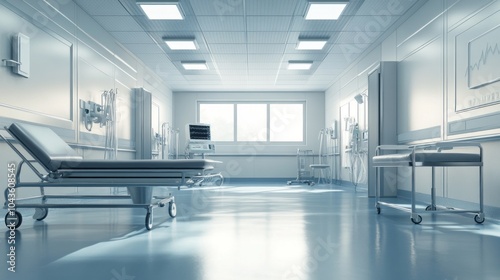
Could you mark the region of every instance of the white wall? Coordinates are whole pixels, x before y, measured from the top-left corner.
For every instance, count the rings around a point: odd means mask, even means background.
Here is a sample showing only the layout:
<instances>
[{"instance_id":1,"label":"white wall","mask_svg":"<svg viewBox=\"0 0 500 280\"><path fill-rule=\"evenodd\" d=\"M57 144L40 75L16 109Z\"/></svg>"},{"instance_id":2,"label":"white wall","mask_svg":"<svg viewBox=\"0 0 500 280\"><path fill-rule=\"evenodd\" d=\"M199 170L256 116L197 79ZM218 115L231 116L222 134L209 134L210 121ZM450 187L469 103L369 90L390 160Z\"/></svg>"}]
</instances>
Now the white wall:
<instances>
[{"instance_id":1,"label":"white wall","mask_svg":"<svg viewBox=\"0 0 500 280\"><path fill-rule=\"evenodd\" d=\"M463 74L467 72L469 43L488 35L492 38L492 46L500 43L499 36L490 35L497 31L500 1L481 0L477 1L457 0L430 0L403 23L392 30L379 45L374 47L351 65L326 93L326 124L338 118L340 107L351 102L355 94L366 90L366 74L381 61L398 61L398 138L400 143L419 143L443 140L475 138L483 144L485 155L484 160L485 204L500 207L500 189L496 183L500 179L497 171L498 157L493 156L500 154L500 125L499 118L500 106L496 102L499 98L500 86L499 82L477 89L467 88L467 79ZM478 202L477 168L450 168L438 174L438 194L445 197L470 202ZM417 192L430 194L430 170L418 169ZM398 186L399 190L410 190L409 173L402 170L399 177ZM466 110L459 110L461 106L470 106L479 102L492 102ZM486 74L485 79L498 78L498 71L494 70ZM498 53L490 54L490 59L498 61Z\"/></svg>"},{"instance_id":2,"label":"white wall","mask_svg":"<svg viewBox=\"0 0 500 280\"><path fill-rule=\"evenodd\" d=\"M324 92L198 92L174 92L174 127L180 128L180 150L183 151L186 144L185 129L186 123L197 123L197 102L202 101L255 101L259 102L266 101L305 101L306 107L306 134L305 145L296 146L296 144L267 146L263 144L226 144L218 143L216 147L216 155L211 157L224 162L220 169L227 178L295 178L297 171L297 161L295 156L297 149L311 149L316 154L319 148L318 134L321 129L325 127L324 120Z\"/></svg>"},{"instance_id":3,"label":"white wall","mask_svg":"<svg viewBox=\"0 0 500 280\"><path fill-rule=\"evenodd\" d=\"M41 1L25 1L11 0L0 3L0 58L11 58L11 35L21 32L31 38L31 76L26 78L13 74L9 67L0 67L0 80L2 85L0 96L0 123L2 127L16 121L35 123L48 126L52 128L86 158L103 158L103 152L105 129L95 124L91 132L86 130L81 120L82 116L79 106L79 100L89 100L100 103L103 90L118 89L117 110L119 146L119 158L135 158L133 117L134 111L132 88L143 87L153 93L155 102L160 108L160 122L172 122L172 93L155 73L145 68L143 64L119 44L81 9L71 1L61 0ZM21 160L4 143L0 142L0 166L6 167L8 162ZM60 193L75 192L76 188L66 188L54 191ZM0 182L6 182L6 171L0 171ZM6 136L5 131L0 132Z\"/></svg>"}]
</instances>

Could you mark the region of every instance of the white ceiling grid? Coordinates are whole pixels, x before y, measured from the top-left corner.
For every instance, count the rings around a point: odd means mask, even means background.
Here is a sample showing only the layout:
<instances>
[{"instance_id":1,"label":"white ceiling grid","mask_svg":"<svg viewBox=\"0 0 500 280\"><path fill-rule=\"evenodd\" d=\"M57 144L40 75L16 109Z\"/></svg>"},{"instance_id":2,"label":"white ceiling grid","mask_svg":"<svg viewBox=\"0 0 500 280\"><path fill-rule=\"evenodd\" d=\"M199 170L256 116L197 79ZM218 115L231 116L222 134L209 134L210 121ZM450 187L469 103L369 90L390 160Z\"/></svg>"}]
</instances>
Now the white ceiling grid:
<instances>
[{"instance_id":1,"label":"white ceiling grid","mask_svg":"<svg viewBox=\"0 0 500 280\"><path fill-rule=\"evenodd\" d=\"M159 74L173 91L252 91L257 90L276 91L325 91L350 64L353 60L374 42L409 9L419 1L369 0L351 0L339 20L333 21L318 20L306 21L304 17L308 0L178 0L185 16L185 20L149 20L133 0L73 0L106 30L147 65L151 70ZM191 37L196 39L199 49L192 51L172 51L163 42L163 37ZM307 50L302 51L295 48L299 38L330 38L322 51ZM184 71L180 61L206 61L209 67L207 71ZM311 70L287 70L288 60L313 61Z\"/></svg>"}]
</instances>

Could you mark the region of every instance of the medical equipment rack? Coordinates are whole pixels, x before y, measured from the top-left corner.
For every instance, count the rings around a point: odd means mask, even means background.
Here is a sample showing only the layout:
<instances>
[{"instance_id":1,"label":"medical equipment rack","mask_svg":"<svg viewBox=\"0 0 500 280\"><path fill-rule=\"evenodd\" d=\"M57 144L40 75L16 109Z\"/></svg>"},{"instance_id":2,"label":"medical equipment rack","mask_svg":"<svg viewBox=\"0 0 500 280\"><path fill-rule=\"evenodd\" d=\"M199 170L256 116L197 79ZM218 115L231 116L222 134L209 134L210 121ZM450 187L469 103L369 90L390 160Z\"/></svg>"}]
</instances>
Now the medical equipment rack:
<instances>
[{"instance_id":1,"label":"medical equipment rack","mask_svg":"<svg viewBox=\"0 0 500 280\"><path fill-rule=\"evenodd\" d=\"M377 147L375 155L373 158L373 165L376 169L376 208L377 214L381 214L381 206L387 206L410 213L410 219L415 224L420 224L422 221L422 216L418 213L471 213L475 214L474 221L479 224L485 221L483 192L483 150L481 144L474 143L438 142L434 144L417 145L413 146L399 145L382 145ZM435 167L479 167L479 210L467 210L450 208L436 205L435 182ZM384 202L380 200L380 168L384 167L411 167L411 206L407 207L392 203ZM432 167L431 200L431 204L426 207L424 211L417 211L416 206L416 200L415 171L416 167ZM477 148L479 153L466 153L446 152L455 148ZM390 151L392 154L382 154L384 151Z\"/></svg>"},{"instance_id":2,"label":"medical equipment rack","mask_svg":"<svg viewBox=\"0 0 500 280\"><path fill-rule=\"evenodd\" d=\"M312 176L312 172L309 170L310 166L310 162L312 155L312 150L305 150L297 149L297 155L296 153L297 163L297 176L295 180L293 180L287 181L287 185L298 184L307 184L311 186L315 184L312 179L311 174Z\"/></svg>"}]
</instances>

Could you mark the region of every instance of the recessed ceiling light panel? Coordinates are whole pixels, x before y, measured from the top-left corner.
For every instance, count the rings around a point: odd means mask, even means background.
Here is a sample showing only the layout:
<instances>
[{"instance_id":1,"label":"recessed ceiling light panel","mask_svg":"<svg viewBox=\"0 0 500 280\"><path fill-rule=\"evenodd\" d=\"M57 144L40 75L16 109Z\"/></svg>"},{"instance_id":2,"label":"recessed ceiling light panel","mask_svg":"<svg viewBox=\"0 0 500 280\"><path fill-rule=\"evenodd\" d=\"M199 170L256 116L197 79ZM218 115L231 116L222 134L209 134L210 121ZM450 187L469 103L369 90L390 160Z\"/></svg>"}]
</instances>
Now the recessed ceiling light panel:
<instances>
[{"instance_id":1,"label":"recessed ceiling light panel","mask_svg":"<svg viewBox=\"0 0 500 280\"><path fill-rule=\"evenodd\" d=\"M296 47L297 50L322 50L326 44L327 43L327 39L300 39L299 37L299 41Z\"/></svg>"},{"instance_id":2,"label":"recessed ceiling light panel","mask_svg":"<svg viewBox=\"0 0 500 280\"><path fill-rule=\"evenodd\" d=\"M345 8L348 2L330 2L310 1L307 10L305 17L306 20L337 20L340 16Z\"/></svg>"},{"instance_id":3,"label":"recessed ceiling light panel","mask_svg":"<svg viewBox=\"0 0 500 280\"><path fill-rule=\"evenodd\" d=\"M171 50L194 50L198 49L198 45L197 45L195 40L194 39L190 39L170 38L164 38L164 41Z\"/></svg>"},{"instance_id":4,"label":"recessed ceiling light panel","mask_svg":"<svg viewBox=\"0 0 500 280\"><path fill-rule=\"evenodd\" d=\"M182 61L181 63L185 70L208 70L208 66L205 61Z\"/></svg>"},{"instance_id":5,"label":"recessed ceiling light panel","mask_svg":"<svg viewBox=\"0 0 500 280\"><path fill-rule=\"evenodd\" d=\"M137 0L136 3L143 10L147 17L151 20L183 20L184 18L179 5L178 1L147 1Z\"/></svg>"},{"instance_id":6,"label":"recessed ceiling light panel","mask_svg":"<svg viewBox=\"0 0 500 280\"><path fill-rule=\"evenodd\" d=\"M313 62L311 61L289 61L288 66L288 70L310 70L310 69L312 66Z\"/></svg>"}]
</instances>

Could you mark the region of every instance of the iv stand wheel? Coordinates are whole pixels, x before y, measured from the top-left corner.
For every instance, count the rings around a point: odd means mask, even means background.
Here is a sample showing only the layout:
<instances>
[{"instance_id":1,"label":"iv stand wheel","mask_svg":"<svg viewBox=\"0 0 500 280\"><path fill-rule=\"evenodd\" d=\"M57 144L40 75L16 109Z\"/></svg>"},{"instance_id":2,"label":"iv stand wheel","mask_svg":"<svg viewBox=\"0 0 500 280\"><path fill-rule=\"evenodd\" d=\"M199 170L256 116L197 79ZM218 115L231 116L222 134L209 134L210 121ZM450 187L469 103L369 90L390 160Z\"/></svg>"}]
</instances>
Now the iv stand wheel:
<instances>
[{"instance_id":1,"label":"iv stand wheel","mask_svg":"<svg viewBox=\"0 0 500 280\"><path fill-rule=\"evenodd\" d=\"M420 224L422 221L422 217L420 215L416 215L412 214L411 221L415 224Z\"/></svg>"},{"instance_id":2,"label":"iv stand wheel","mask_svg":"<svg viewBox=\"0 0 500 280\"><path fill-rule=\"evenodd\" d=\"M177 205L173 202L170 202L169 205L168 211L170 216L173 218L175 218L177 213L176 206Z\"/></svg>"},{"instance_id":3,"label":"iv stand wheel","mask_svg":"<svg viewBox=\"0 0 500 280\"><path fill-rule=\"evenodd\" d=\"M482 224L485 220L484 214L482 213L478 213L480 214L476 214L474 217L474 221L479 224Z\"/></svg>"},{"instance_id":4,"label":"iv stand wheel","mask_svg":"<svg viewBox=\"0 0 500 280\"><path fill-rule=\"evenodd\" d=\"M15 229L19 228L21 225L23 220L22 217L21 213L17 212L19 211L13 211L14 215L13 216L9 215L13 212L9 211L5 216L5 225L10 229L11 226L14 226Z\"/></svg>"},{"instance_id":5,"label":"iv stand wheel","mask_svg":"<svg viewBox=\"0 0 500 280\"><path fill-rule=\"evenodd\" d=\"M38 221L42 221L43 220L47 217L48 213L48 208L36 208L34 213L33 218L34 219Z\"/></svg>"},{"instance_id":6,"label":"iv stand wheel","mask_svg":"<svg viewBox=\"0 0 500 280\"><path fill-rule=\"evenodd\" d=\"M153 226L153 216L152 212L148 212L146 215L145 222L145 226L147 230L151 230Z\"/></svg>"}]
</instances>

